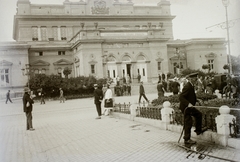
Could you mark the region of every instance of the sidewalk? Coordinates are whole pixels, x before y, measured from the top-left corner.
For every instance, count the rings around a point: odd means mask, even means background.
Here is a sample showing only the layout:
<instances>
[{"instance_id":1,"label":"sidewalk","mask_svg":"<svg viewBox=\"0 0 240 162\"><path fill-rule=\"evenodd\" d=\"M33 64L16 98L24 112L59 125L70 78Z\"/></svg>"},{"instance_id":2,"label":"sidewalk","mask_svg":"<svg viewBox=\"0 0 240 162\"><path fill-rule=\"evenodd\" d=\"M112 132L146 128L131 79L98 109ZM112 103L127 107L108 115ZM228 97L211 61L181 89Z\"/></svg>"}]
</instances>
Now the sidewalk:
<instances>
[{"instance_id":1,"label":"sidewalk","mask_svg":"<svg viewBox=\"0 0 240 162\"><path fill-rule=\"evenodd\" d=\"M206 157L202 160L198 159L198 155L194 154L189 155L190 153L176 145L180 134L173 132L161 130L147 125L123 119L104 116L99 120L94 119L97 115L93 102L93 98L70 100L63 103L56 101L46 102L45 106L35 102L33 113L33 125L36 131L25 131L25 115L22 111L22 100L16 101L12 104L1 103L0 114L0 139L1 143L0 156L0 161L7 162L93 162L97 161L106 162L127 162L135 162L180 161L222 161L217 159ZM240 161L240 150L217 146L212 150L211 154L236 161ZM115 97L116 101L121 103L128 100L138 100L138 96L132 96L130 97ZM150 94L146 96L151 100L155 98L156 94Z\"/></svg>"}]
</instances>

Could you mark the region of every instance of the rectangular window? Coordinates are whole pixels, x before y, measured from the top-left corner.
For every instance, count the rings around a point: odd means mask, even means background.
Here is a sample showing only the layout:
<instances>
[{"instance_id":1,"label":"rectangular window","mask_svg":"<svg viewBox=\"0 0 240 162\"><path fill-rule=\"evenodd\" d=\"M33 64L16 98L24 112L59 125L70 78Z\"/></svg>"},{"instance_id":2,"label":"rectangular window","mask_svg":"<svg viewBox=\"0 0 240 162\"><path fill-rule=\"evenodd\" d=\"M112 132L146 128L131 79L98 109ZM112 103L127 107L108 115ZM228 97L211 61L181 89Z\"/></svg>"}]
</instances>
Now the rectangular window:
<instances>
[{"instance_id":1,"label":"rectangular window","mask_svg":"<svg viewBox=\"0 0 240 162\"><path fill-rule=\"evenodd\" d=\"M95 65L91 65L91 73L94 74L95 74Z\"/></svg>"},{"instance_id":2,"label":"rectangular window","mask_svg":"<svg viewBox=\"0 0 240 162\"><path fill-rule=\"evenodd\" d=\"M38 39L38 27L34 26L32 28L32 39L33 41L37 41Z\"/></svg>"},{"instance_id":3,"label":"rectangular window","mask_svg":"<svg viewBox=\"0 0 240 162\"><path fill-rule=\"evenodd\" d=\"M161 62L158 62L158 70L161 70Z\"/></svg>"},{"instance_id":4,"label":"rectangular window","mask_svg":"<svg viewBox=\"0 0 240 162\"><path fill-rule=\"evenodd\" d=\"M58 51L58 55L65 55L65 51Z\"/></svg>"},{"instance_id":5,"label":"rectangular window","mask_svg":"<svg viewBox=\"0 0 240 162\"><path fill-rule=\"evenodd\" d=\"M61 40L66 40L66 26L61 26Z\"/></svg>"},{"instance_id":6,"label":"rectangular window","mask_svg":"<svg viewBox=\"0 0 240 162\"><path fill-rule=\"evenodd\" d=\"M9 70L10 69L2 69L0 70L1 74L0 72L1 78L1 87L9 86L10 85Z\"/></svg>"},{"instance_id":7,"label":"rectangular window","mask_svg":"<svg viewBox=\"0 0 240 162\"><path fill-rule=\"evenodd\" d=\"M55 39L53 40L58 40L58 30L57 26L53 26L52 29L52 34L53 32L52 37Z\"/></svg>"},{"instance_id":8,"label":"rectangular window","mask_svg":"<svg viewBox=\"0 0 240 162\"><path fill-rule=\"evenodd\" d=\"M143 76L145 76L145 69L143 67Z\"/></svg>"},{"instance_id":9,"label":"rectangular window","mask_svg":"<svg viewBox=\"0 0 240 162\"><path fill-rule=\"evenodd\" d=\"M113 70L113 78L115 78L115 70Z\"/></svg>"},{"instance_id":10,"label":"rectangular window","mask_svg":"<svg viewBox=\"0 0 240 162\"><path fill-rule=\"evenodd\" d=\"M47 40L47 31L46 27L42 26L44 27L41 27L41 36L42 40L45 40L43 41Z\"/></svg>"},{"instance_id":11,"label":"rectangular window","mask_svg":"<svg viewBox=\"0 0 240 162\"><path fill-rule=\"evenodd\" d=\"M208 64L210 68L210 70L214 69L214 61L215 60L212 59L208 60Z\"/></svg>"},{"instance_id":12,"label":"rectangular window","mask_svg":"<svg viewBox=\"0 0 240 162\"><path fill-rule=\"evenodd\" d=\"M39 52L39 56L43 56L43 52Z\"/></svg>"}]
</instances>

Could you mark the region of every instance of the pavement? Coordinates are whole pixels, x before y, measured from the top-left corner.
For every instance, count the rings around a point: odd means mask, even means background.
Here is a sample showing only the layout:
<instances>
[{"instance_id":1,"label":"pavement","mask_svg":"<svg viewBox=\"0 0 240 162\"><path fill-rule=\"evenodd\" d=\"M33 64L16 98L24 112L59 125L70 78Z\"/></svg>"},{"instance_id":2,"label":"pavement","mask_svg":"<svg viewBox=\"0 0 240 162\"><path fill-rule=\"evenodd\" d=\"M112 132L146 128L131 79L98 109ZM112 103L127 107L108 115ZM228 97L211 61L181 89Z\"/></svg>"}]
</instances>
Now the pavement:
<instances>
[{"instance_id":1,"label":"pavement","mask_svg":"<svg viewBox=\"0 0 240 162\"><path fill-rule=\"evenodd\" d=\"M195 161L205 161L209 162L216 161L226 161L211 157L199 158L199 154L195 153L189 152L182 148L177 146L177 142L180 135L179 133L164 130L140 123L111 116L102 116L102 119L96 120L97 114L93 100L93 98L87 98L83 99L68 100L64 103L59 103L59 101L46 101L46 104L42 105L38 102L34 103L33 118L33 126L36 131L26 131L26 118L23 112L22 104L21 100L14 100L14 103L8 103L0 102L0 141L1 145L0 154L0 161L3 162L96 162L148 162L169 161L173 162L186 161L190 162ZM215 144L212 150L208 152L212 155L227 159L234 161L240 161L240 150L227 147L217 146ZM115 100L118 103L128 102L130 101L134 102L138 100L138 95L133 96L116 97ZM158 95L150 93L147 97L152 100ZM203 144L204 141L197 141Z\"/></svg>"}]
</instances>

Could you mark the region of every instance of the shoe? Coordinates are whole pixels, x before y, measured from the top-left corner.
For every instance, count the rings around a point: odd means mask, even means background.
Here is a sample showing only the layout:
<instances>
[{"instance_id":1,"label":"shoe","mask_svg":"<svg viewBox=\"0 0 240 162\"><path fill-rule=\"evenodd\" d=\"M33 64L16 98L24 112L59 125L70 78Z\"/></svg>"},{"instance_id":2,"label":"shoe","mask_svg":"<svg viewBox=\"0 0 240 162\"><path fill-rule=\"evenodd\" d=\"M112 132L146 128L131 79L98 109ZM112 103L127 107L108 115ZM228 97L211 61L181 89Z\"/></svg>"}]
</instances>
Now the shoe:
<instances>
[{"instance_id":1,"label":"shoe","mask_svg":"<svg viewBox=\"0 0 240 162\"><path fill-rule=\"evenodd\" d=\"M99 116L94 119L101 119L101 117Z\"/></svg>"},{"instance_id":2,"label":"shoe","mask_svg":"<svg viewBox=\"0 0 240 162\"><path fill-rule=\"evenodd\" d=\"M195 129L196 134L198 135L202 134L209 129L207 127L203 127L201 131L196 131Z\"/></svg>"},{"instance_id":3,"label":"shoe","mask_svg":"<svg viewBox=\"0 0 240 162\"><path fill-rule=\"evenodd\" d=\"M190 139L188 140L186 140L185 139L184 144L196 144L196 141L194 141Z\"/></svg>"},{"instance_id":4,"label":"shoe","mask_svg":"<svg viewBox=\"0 0 240 162\"><path fill-rule=\"evenodd\" d=\"M32 131L36 130L33 128L28 129L31 131Z\"/></svg>"}]
</instances>

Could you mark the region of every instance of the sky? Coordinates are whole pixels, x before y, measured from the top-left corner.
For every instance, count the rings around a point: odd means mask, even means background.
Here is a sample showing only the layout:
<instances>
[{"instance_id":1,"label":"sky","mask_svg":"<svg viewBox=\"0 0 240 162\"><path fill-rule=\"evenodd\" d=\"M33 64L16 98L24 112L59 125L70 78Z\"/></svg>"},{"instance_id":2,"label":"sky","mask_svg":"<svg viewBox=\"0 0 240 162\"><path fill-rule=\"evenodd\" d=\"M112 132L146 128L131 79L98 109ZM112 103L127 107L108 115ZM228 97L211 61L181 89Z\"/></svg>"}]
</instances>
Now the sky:
<instances>
[{"instance_id":1,"label":"sky","mask_svg":"<svg viewBox=\"0 0 240 162\"><path fill-rule=\"evenodd\" d=\"M166 0L171 2L171 14L176 16L173 22L173 31L174 39L181 39L204 38L225 38L227 41L227 31L225 26L223 24L223 30L218 24L226 22L226 12L225 8L222 3L222 0ZM12 39L13 27L13 18L16 13L16 6L17 0L0 0L0 41L15 41ZM231 55L240 55L240 0L229 0L230 2L227 8L228 12L228 17L229 21L235 19L234 24L230 23L231 27L229 28L229 32ZM64 0L30 0L31 4L63 4ZM136 5L155 5L162 0L131 0ZM72 2L77 2L80 0L69 0ZM119 2L125 2L128 0L119 0Z\"/></svg>"}]
</instances>

